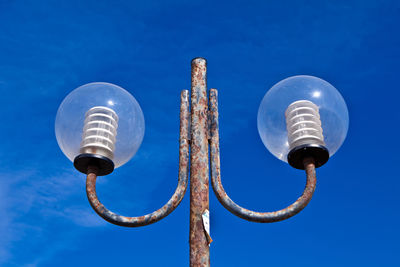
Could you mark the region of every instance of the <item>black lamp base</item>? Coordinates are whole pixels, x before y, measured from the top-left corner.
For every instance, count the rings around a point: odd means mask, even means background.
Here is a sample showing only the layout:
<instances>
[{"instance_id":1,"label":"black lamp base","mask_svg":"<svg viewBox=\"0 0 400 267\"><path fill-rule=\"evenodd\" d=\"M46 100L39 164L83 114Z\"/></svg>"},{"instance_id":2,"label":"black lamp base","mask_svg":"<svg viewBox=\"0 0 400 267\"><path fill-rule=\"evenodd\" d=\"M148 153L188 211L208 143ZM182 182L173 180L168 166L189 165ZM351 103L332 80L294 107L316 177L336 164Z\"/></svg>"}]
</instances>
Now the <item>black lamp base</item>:
<instances>
[{"instance_id":1,"label":"black lamp base","mask_svg":"<svg viewBox=\"0 0 400 267\"><path fill-rule=\"evenodd\" d=\"M113 161L106 157L100 155L94 154L81 154L74 158L74 167L79 171L85 174L87 174L88 168L90 166L95 166L99 169L97 175L99 176L103 176L112 173L114 169L114 165Z\"/></svg>"},{"instance_id":2,"label":"black lamp base","mask_svg":"<svg viewBox=\"0 0 400 267\"><path fill-rule=\"evenodd\" d=\"M294 148L290 151L287 158L290 165L295 168L305 170L303 160L308 157L314 158L315 162L315 166L316 168L320 167L326 163L329 159L329 153L326 147L325 147L321 145L302 145Z\"/></svg>"}]
</instances>

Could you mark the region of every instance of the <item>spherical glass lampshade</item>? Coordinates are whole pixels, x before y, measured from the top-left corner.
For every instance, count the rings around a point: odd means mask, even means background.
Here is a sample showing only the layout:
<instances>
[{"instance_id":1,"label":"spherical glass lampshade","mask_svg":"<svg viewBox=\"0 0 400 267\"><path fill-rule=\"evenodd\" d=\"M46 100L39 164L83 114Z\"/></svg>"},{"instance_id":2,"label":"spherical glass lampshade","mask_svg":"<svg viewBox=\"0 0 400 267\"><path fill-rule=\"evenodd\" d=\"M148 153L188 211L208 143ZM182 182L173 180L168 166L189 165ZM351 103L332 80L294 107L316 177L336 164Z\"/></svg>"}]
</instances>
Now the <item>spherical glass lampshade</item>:
<instances>
[{"instance_id":1,"label":"spherical glass lampshade","mask_svg":"<svg viewBox=\"0 0 400 267\"><path fill-rule=\"evenodd\" d=\"M287 78L274 85L265 95L259 107L257 120L258 130L261 138L264 144L271 153L279 159L286 162L288 161L288 155L293 149L304 146L313 145L327 148L330 157L337 151L344 141L347 134L349 122L349 117L346 104L340 93L329 83L319 78L311 76L301 75Z\"/></svg>"},{"instance_id":2,"label":"spherical glass lampshade","mask_svg":"<svg viewBox=\"0 0 400 267\"><path fill-rule=\"evenodd\" d=\"M143 139L145 128L144 117L141 109L135 98L128 92L124 89L116 85L102 82L95 82L81 86L74 90L64 99L59 108L56 116L55 131L58 144L65 155L72 161L79 155L84 154L96 154L111 160L116 168L124 164L132 158L140 146Z\"/></svg>"}]
</instances>

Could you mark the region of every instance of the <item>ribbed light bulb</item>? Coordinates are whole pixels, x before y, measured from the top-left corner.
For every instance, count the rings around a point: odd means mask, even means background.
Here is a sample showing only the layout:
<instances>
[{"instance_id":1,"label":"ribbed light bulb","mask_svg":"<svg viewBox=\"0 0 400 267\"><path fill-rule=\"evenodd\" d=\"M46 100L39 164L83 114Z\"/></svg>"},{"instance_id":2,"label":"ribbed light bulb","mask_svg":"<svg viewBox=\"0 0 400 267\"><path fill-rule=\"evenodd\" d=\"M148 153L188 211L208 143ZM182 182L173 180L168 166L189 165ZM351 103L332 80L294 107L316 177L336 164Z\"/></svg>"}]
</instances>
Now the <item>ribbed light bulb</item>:
<instances>
[{"instance_id":1,"label":"ribbed light bulb","mask_svg":"<svg viewBox=\"0 0 400 267\"><path fill-rule=\"evenodd\" d=\"M83 130L82 141L80 147L80 153L85 154L98 154L108 158L112 160L114 159L114 155L118 124L118 117L116 113L111 109L106 107L98 106L90 109L86 112Z\"/></svg>"}]
</instances>

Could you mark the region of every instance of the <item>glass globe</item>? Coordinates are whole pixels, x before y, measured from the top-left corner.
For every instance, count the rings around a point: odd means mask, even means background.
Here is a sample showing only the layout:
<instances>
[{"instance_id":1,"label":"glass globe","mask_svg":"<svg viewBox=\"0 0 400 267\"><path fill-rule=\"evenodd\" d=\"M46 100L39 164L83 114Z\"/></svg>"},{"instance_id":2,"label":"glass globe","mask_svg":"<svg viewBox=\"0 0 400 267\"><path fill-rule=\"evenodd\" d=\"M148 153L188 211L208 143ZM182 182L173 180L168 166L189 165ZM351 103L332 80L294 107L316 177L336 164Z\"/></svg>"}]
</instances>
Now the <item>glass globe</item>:
<instances>
[{"instance_id":1,"label":"glass globe","mask_svg":"<svg viewBox=\"0 0 400 267\"><path fill-rule=\"evenodd\" d=\"M258 130L263 143L270 152L279 159L288 163L288 155L297 148L311 146L319 147L327 150L327 158L333 155L343 143L348 131L349 119L346 103L340 93L329 83L319 78L311 76L301 75L287 78L274 85L265 95L259 107L257 120Z\"/></svg>"},{"instance_id":2,"label":"glass globe","mask_svg":"<svg viewBox=\"0 0 400 267\"><path fill-rule=\"evenodd\" d=\"M115 168L120 167L132 158L140 146L143 139L145 128L144 117L141 109L135 98L128 92L124 89L116 85L103 82L96 82L83 85L74 90L64 99L59 108L56 116L55 127L55 131L58 144L65 155L72 161L78 156L83 154L88 155L94 155L112 161Z\"/></svg>"}]
</instances>

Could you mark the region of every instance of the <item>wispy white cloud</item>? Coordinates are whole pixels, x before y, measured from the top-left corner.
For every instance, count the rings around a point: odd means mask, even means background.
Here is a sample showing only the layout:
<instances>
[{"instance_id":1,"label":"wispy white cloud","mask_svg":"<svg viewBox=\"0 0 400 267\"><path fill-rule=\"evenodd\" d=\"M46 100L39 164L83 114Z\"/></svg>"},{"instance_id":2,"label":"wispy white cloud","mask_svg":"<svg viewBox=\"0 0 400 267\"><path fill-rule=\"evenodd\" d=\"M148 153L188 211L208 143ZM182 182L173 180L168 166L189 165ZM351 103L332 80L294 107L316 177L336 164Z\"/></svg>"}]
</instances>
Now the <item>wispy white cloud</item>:
<instances>
[{"instance_id":1,"label":"wispy white cloud","mask_svg":"<svg viewBox=\"0 0 400 267\"><path fill-rule=\"evenodd\" d=\"M5 215L0 217L0 265L11 266L27 264L31 266L37 266L44 262L50 261L53 256L66 249L89 231L95 228L112 227L94 212L87 201L85 191L85 176L79 173L70 166L64 168L56 167L66 165L64 159L61 164L55 157L47 166L51 169L38 168L27 164L28 168L17 171L3 171L0 175L0 214ZM147 212L149 204L153 201L152 193L164 180L172 177L157 176L152 178L152 171L146 167L151 158L154 162L155 170L168 169L174 165L168 153L156 153L160 148L150 146L150 150L146 149L139 153L133 164L118 171L118 177L114 174L107 177L99 177L98 182L99 196L104 198L106 207L109 199L113 199L111 209L115 208L123 211L134 212L138 215L142 212ZM126 196L132 195L139 200L131 201L126 201ZM26 256L22 259L20 252L21 248L25 248ZM34 249L41 246L45 248L38 252ZM121 183L126 183L130 186L121 188ZM119 194L115 194L115 187L118 187ZM158 209L158 205L149 209ZM36 162L41 162L37 159L32 159Z\"/></svg>"},{"instance_id":2,"label":"wispy white cloud","mask_svg":"<svg viewBox=\"0 0 400 267\"><path fill-rule=\"evenodd\" d=\"M21 171L13 173L2 173L0 183L0 212L2 216L0 220L0 234L1 238L0 247L0 264L12 263L18 255L14 250L15 246L21 241L28 251L30 244L34 246L46 242L53 243L51 249L53 251L64 246L55 240L51 240L52 232L59 226L52 226L53 222L58 223L64 226L63 231L65 235L73 236L82 231L79 227L101 227L106 225L90 208L86 201L79 202L74 201L81 192L82 186L78 186L84 184L82 176L70 173L61 173L57 176L45 177L39 175L34 171ZM71 235L73 231L74 226L78 226L76 233ZM69 203L74 203L74 206L70 206Z\"/></svg>"}]
</instances>

